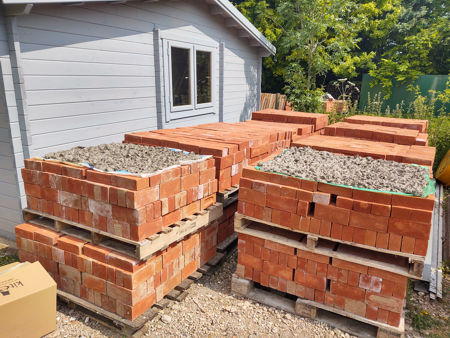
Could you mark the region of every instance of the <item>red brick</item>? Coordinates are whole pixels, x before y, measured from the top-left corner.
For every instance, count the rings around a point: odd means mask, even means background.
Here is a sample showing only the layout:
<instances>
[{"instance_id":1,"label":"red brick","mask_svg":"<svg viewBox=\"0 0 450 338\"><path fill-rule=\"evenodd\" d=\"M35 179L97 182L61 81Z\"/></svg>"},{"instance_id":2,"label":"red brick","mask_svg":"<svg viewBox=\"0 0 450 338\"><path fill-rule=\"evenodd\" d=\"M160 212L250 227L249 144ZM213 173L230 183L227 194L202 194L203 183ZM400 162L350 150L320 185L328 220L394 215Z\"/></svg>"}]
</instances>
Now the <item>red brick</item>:
<instances>
[{"instance_id":1,"label":"red brick","mask_svg":"<svg viewBox=\"0 0 450 338\"><path fill-rule=\"evenodd\" d=\"M343 226L342 229L342 239L343 241L352 242L353 240L353 236L354 230L355 228L348 226Z\"/></svg>"},{"instance_id":2,"label":"red brick","mask_svg":"<svg viewBox=\"0 0 450 338\"><path fill-rule=\"evenodd\" d=\"M337 207L351 210L353 205L353 200L350 198L343 197L341 196L337 196L336 203L336 205Z\"/></svg>"},{"instance_id":3,"label":"red brick","mask_svg":"<svg viewBox=\"0 0 450 338\"><path fill-rule=\"evenodd\" d=\"M86 178L87 168L71 166L66 165L64 166L63 166L61 170L61 174L64 176L72 177L73 178L84 179Z\"/></svg>"},{"instance_id":4,"label":"red brick","mask_svg":"<svg viewBox=\"0 0 450 338\"><path fill-rule=\"evenodd\" d=\"M266 206L270 207L270 208L284 211L292 213L296 213L297 211L297 203L298 203L296 199L294 199L286 197L281 197L281 196L277 198L267 198L266 202Z\"/></svg>"},{"instance_id":5,"label":"red brick","mask_svg":"<svg viewBox=\"0 0 450 338\"><path fill-rule=\"evenodd\" d=\"M302 250L298 250L297 253L298 257L299 257L317 262L322 263L328 264L330 260L331 259L327 256L315 253Z\"/></svg>"},{"instance_id":6,"label":"red brick","mask_svg":"<svg viewBox=\"0 0 450 338\"><path fill-rule=\"evenodd\" d=\"M310 230L310 218L308 217L301 217L300 224L300 230L304 232L309 232Z\"/></svg>"},{"instance_id":7,"label":"red brick","mask_svg":"<svg viewBox=\"0 0 450 338\"><path fill-rule=\"evenodd\" d=\"M58 238L58 248L79 255L83 254L82 253L82 249L84 245L86 242L77 238L70 236L62 236Z\"/></svg>"},{"instance_id":8,"label":"red brick","mask_svg":"<svg viewBox=\"0 0 450 338\"><path fill-rule=\"evenodd\" d=\"M400 195L394 194L396 195L392 195L392 205L394 206L407 207L407 208L424 210L432 211L434 207L434 195L430 196L430 198L413 197L413 196Z\"/></svg>"},{"instance_id":9,"label":"red brick","mask_svg":"<svg viewBox=\"0 0 450 338\"><path fill-rule=\"evenodd\" d=\"M111 185L121 188L127 189L130 190L139 190L144 189L149 187L149 179L147 176L146 178L133 176L117 175L112 175L111 178Z\"/></svg>"},{"instance_id":10,"label":"red brick","mask_svg":"<svg viewBox=\"0 0 450 338\"><path fill-rule=\"evenodd\" d=\"M374 231L387 232L389 218L384 216L378 216L360 212L355 211L351 211L350 216L350 220L349 225L354 227L372 230Z\"/></svg>"},{"instance_id":11,"label":"red brick","mask_svg":"<svg viewBox=\"0 0 450 338\"><path fill-rule=\"evenodd\" d=\"M348 284L351 286L356 286L356 288L359 284L360 274L358 272L350 271L348 273Z\"/></svg>"},{"instance_id":12,"label":"red brick","mask_svg":"<svg viewBox=\"0 0 450 338\"><path fill-rule=\"evenodd\" d=\"M392 233L390 234L389 235L389 244L388 246L389 250L396 251L400 251L401 246L401 242L402 236Z\"/></svg>"},{"instance_id":13,"label":"red brick","mask_svg":"<svg viewBox=\"0 0 450 338\"><path fill-rule=\"evenodd\" d=\"M240 188L239 191L239 201L242 201L251 203L265 207L266 203L266 194L261 192L256 191L249 189L244 188Z\"/></svg>"},{"instance_id":14,"label":"red brick","mask_svg":"<svg viewBox=\"0 0 450 338\"><path fill-rule=\"evenodd\" d=\"M389 218L389 225L388 229L389 233L394 233L400 235L412 237L420 239L424 239L427 240L429 236L431 226L430 224L418 223L410 221L399 219L393 218Z\"/></svg>"},{"instance_id":15,"label":"red brick","mask_svg":"<svg viewBox=\"0 0 450 338\"><path fill-rule=\"evenodd\" d=\"M331 231L331 223L332 222L321 219L323 220L321 222L319 234L323 236L330 237Z\"/></svg>"},{"instance_id":16,"label":"red brick","mask_svg":"<svg viewBox=\"0 0 450 338\"><path fill-rule=\"evenodd\" d=\"M367 291L366 298L366 302L369 306L370 305L390 311L401 313L403 308L403 299L385 296L381 294L372 292L371 291Z\"/></svg>"},{"instance_id":17,"label":"red brick","mask_svg":"<svg viewBox=\"0 0 450 338\"><path fill-rule=\"evenodd\" d=\"M426 256L428 246L428 242L427 240L419 239L415 239L415 243L414 254L420 255L422 256Z\"/></svg>"},{"instance_id":18,"label":"red brick","mask_svg":"<svg viewBox=\"0 0 450 338\"><path fill-rule=\"evenodd\" d=\"M53 246L57 243L58 239L61 235L60 233L55 232L51 230L45 229L36 228L35 232L34 233L34 240L38 242ZM17 230L16 233L17 235Z\"/></svg>"},{"instance_id":19,"label":"red brick","mask_svg":"<svg viewBox=\"0 0 450 338\"><path fill-rule=\"evenodd\" d=\"M133 272L134 272L140 268L143 264L139 262L133 258L123 254L115 252L110 252L107 256L107 264L117 267L126 271Z\"/></svg>"},{"instance_id":20,"label":"red brick","mask_svg":"<svg viewBox=\"0 0 450 338\"><path fill-rule=\"evenodd\" d=\"M293 278L293 270L284 266L276 264L272 264L271 262L265 261L264 260L263 267L263 272L269 275L275 276L285 280L292 280Z\"/></svg>"},{"instance_id":21,"label":"red brick","mask_svg":"<svg viewBox=\"0 0 450 338\"><path fill-rule=\"evenodd\" d=\"M345 225L349 224L350 211L346 209L335 207L331 205L316 204L314 210L314 217L333 222Z\"/></svg>"},{"instance_id":22,"label":"red brick","mask_svg":"<svg viewBox=\"0 0 450 338\"><path fill-rule=\"evenodd\" d=\"M238 263L252 268L256 270L262 271L263 269L263 262L261 259L248 255L244 254L240 254L239 256L238 254Z\"/></svg>"},{"instance_id":23,"label":"red brick","mask_svg":"<svg viewBox=\"0 0 450 338\"><path fill-rule=\"evenodd\" d=\"M341 224L336 223L332 223L331 230L331 237L337 239L341 239L342 235L342 231L343 227Z\"/></svg>"},{"instance_id":24,"label":"red brick","mask_svg":"<svg viewBox=\"0 0 450 338\"><path fill-rule=\"evenodd\" d=\"M324 192L326 192L332 194L346 197L351 198L353 194L352 189L344 187L319 182L318 185L317 190Z\"/></svg>"},{"instance_id":25,"label":"red brick","mask_svg":"<svg viewBox=\"0 0 450 338\"><path fill-rule=\"evenodd\" d=\"M361 201L355 200L353 202L353 210L366 213L371 213L372 205L373 204L365 201Z\"/></svg>"},{"instance_id":26,"label":"red brick","mask_svg":"<svg viewBox=\"0 0 450 338\"><path fill-rule=\"evenodd\" d=\"M371 213L374 215L381 216L385 216L389 217L391 212L391 206L389 205L374 203L372 203Z\"/></svg>"},{"instance_id":27,"label":"red brick","mask_svg":"<svg viewBox=\"0 0 450 338\"><path fill-rule=\"evenodd\" d=\"M392 326L397 327L400 325L401 313L389 312L388 320L387 323Z\"/></svg>"},{"instance_id":28,"label":"red brick","mask_svg":"<svg viewBox=\"0 0 450 338\"><path fill-rule=\"evenodd\" d=\"M365 297L365 291L362 289L356 287L352 287L348 285L337 282L332 281L331 284L331 293L356 300L361 301L363 301Z\"/></svg>"},{"instance_id":29,"label":"red brick","mask_svg":"<svg viewBox=\"0 0 450 338\"><path fill-rule=\"evenodd\" d=\"M42 164L42 171L43 171L56 174L61 175L62 166L64 166L60 163L49 161L43 161Z\"/></svg>"},{"instance_id":30,"label":"red brick","mask_svg":"<svg viewBox=\"0 0 450 338\"><path fill-rule=\"evenodd\" d=\"M82 275L83 285L84 286L90 289L92 289L103 294L107 293L106 292L106 281L94 276L87 273L83 273Z\"/></svg>"},{"instance_id":31,"label":"red brick","mask_svg":"<svg viewBox=\"0 0 450 338\"><path fill-rule=\"evenodd\" d=\"M314 181L305 180L301 180L301 189L309 191L317 191L317 189L318 183Z\"/></svg>"},{"instance_id":32,"label":"red brick","mask_svg":"<svg viewBox=\"0 0 450 338\"><path fill-rule=\"evenodd\" d=\"M376 306L368 305L367 304L366 311L366 318L376 321L377 320L378 312L378 308Z\"/></svg>"},{"instance_id":33,"label":"red brick","mask_svg":"<svg viewBox=\"0 0 450 338\"><path fill-rule=\"evenodd\" d=\"M327 268L327 278L334 281L337 281L338 275L338 268L331 265L328 265Z\"/></svg>"},{"instance_id":34,"label":"red brick","mask_svg":"<svg viewBox=\"0 0 450 338\"><path fill-rule=\"evenodd\" d=\"M310 221L309 230L311 233L318 234L320 233L320 227L321 221L319 219L310 217Z\"/></svg>"},{"instance_id":35,"label":"red brick","mask_svg":"<svg viewBox=\"0 0 450 338\"><path fill-rule=\"evenodd\" d=\"M113 175L106 173L98 171L92 170L87 170L86 175L86 179L93 182L100 183L106 185L111 185L111 178Z\"/></svg>"},{"instance_id":36,"label":"red brick","mask_svg":"<svg viewBox=\"0 0 450 338\"><path fill-rule=\"evenodd\" d=\"M355 263L342 260L337 258L333 258L332 261L332 265L337 267L340 268L350 270L357 272L366 274L368 270L368 267L366 266Z\"/></svg>"},{"instance_id":37,"label":"red brick","mask_svg":"<svg viewBox=\"0 0 450 338\"><path fill-rule=\"evenodd\" d=\"M377 232L376 242L375 246L378 248L387 249L388 247L389 238L389 234L387 233L383 233L379 232L378 234Z\"/></svg>"},{"instance_id":38,"label":"red brick","mask_svg":"<svg viewBox=\"0 0 450 338\"><path fill-rule=\"evenodd\" d=\"M407 279L407 277L403 276L390 272L371 267L369 267L368 272L369 275L376 276L382 278L384 281L385 279L399 283L406 283Z\"/></svg>"},{"instance_id":39,"label":"red brick","mask_svg":"<svg viewBox=\"0 0 450 338\"><path fill-rule=\"evenodd\" d=\"M389 311L382 309L378 309L377 317L377 321L381 322L382 323L387 323L389 312Z\"/></svg>"},{"instance_id":40,"label":"red brick","mask_svg":"<svg viewBox=\"0 0 450 338\"><path fill-rule=\"evenodd\" d=\"M314 192L313 195L313 202L316 203L320 204L329 205L331 196L330 194L321 192Z\"/></svg>"},{"instance_id":41,"label":"red brick","mask_svg":"<svg viewBox=\"0 0 450 338\"><path fill-rule=\"evenodd\" d=\"M338 269L337 281L341 283L346 284L348 283L348 272L350 271L342 269Z\"/></svg>"},{"instance_id":42,"label":"red brick","mask_svg":"<svg viewBox=\"0 0 450 338\"><path fill-rule=\"evenodd\" d=\"M401 252L410 253L412 254L414 251L415 243L415 239L411 237L405 236L402 237Z\"/></svg>"},{"instance_id":43,"label":"red brick","mask_svg":"<svg viewBox=\"0 0 450 338\"><path fill-rule=\"evenodd\" d=\"M382 204L387 204L387 205L391 204L391 194L382 193L363 190L354 189L353 192L353 198L357 200ZM395 195L393 196L397 196L399 195Z\"/></svg>"},{"instance_id":44,"label":"red brick","mask_svg":"<svg viewBox=\"0 0 450 338\"><path fill-rule=\"evenodd\" d=\"M310 274L315 275L316 275L317 269L317 262L309 260L308 259L306 265L306 269L305 271Z\"/></svg>"}]
</instances>

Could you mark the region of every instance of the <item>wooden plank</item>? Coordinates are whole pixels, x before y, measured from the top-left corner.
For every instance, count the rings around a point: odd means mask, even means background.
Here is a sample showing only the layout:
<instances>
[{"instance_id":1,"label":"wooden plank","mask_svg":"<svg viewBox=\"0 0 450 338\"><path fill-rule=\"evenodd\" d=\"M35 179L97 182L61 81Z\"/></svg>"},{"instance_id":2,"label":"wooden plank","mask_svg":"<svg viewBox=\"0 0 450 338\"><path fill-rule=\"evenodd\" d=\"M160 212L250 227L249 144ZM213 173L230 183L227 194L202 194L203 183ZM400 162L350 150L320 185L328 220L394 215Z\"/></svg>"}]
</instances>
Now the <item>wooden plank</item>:
<instances>
[{"instance_id":1,"label":"wooden plank","mask_svg":"<svg viewBox=\"0 0 450 338\"><path fill-rule=\"evenodd\" d=\"M417 255L401 252L378 248L358 243L351 242L333 238L295 229L284 226L271 222L266 221L245 215L237 213L235 215L235 230L240 228L244 228L247 221L254 222L264 224L273 227L290 231L296 233L308 235L312 236L326 240L353 246L374 251L403 257L407 257L413 259L417 261L424 261L425 257Z\"/></svg>"},{"instance_id":2,"label":"wooden plank","mask_svg":"<svg viewBox=\"0 0 450 338\"><path fill-rule=\"evenodd\" d=\"M375 259L373 252L356 247L342 244L338 246L337 251L335 248L335 243L328 241L319 242L318 246L313 249L307 247L305 235L280 229L274 229L269 226L259 223L248 221L245 227L235 227L235 232L246 234L268 240L283 244L306 251L321 254L355 263L361 264L384 270L411 278L417 279L421 277L414 275L409 272L409 263L407 258L380 253L377 254Z\"/></svg>"},{"instance_id":3,"label":"wooden plank","mask_svg":"<svg viewBox=\"0 0 450 338\"><path fill-rule=\"evenodd\" d=\"M57 289L57 294L58 298L69 304L79 307L84 312L92 319L106 326L118 331L126 336L131 335L142 328L148 321L154 318L157 314L154 310L150 309L145 312L134 320L132 321L123 318L114 313L110 312L87 301L63 291Z\"/></svg>"},{"instance_id":4,"label":"wooden plank","mask_svg":"<svg viewBox=\"0 0 450 338\"><path fill-rule=\"evenodd\" d=\"M231 246L237 241L238 235L237 233L234 233L217 245L216 249L218 253L219 252L223 253L227 251L228 251L229 247Z\"/></svg>"},{"instance_id":5,"label":"wooden plank","mask_svg":"<svg viewBox=\"0 0 450 338\"><path fill-rule=\"evenodd\" d=\"M201 228L216 220L223 215L223 207L221 203L215 203L214 205L206 209L206 212L197 214L190 220L177 223L179 226L172 228L172 231L165 234L162 234L158 237L152 240L148 239L146 243L139 246L137 254L140 259L146 259L156 252L181 239L190 234L195 232Z\"/></svg>"}]
</instances>

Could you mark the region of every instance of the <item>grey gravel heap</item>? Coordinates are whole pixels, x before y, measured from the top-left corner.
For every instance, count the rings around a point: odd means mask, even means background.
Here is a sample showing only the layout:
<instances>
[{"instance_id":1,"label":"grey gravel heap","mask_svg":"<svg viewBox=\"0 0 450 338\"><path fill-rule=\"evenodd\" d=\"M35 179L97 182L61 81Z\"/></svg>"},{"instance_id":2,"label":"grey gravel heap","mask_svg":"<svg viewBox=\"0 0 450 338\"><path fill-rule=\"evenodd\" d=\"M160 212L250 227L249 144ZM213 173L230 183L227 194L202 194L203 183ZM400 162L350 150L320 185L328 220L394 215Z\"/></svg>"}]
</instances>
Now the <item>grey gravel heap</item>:
<instances>
[{"instance_id":1,"label":"grey gravel heap","mask_svg":"<svg viewBox=\"0 0 450 338\"><path fill-rule=\"evenodd\" d=\"M355 187L377 190L412 194L418 196L422 196L425 187L428 183L427 176L428 172L425 168L408 164L391 161L376 159L370 157L350 156L346 156L323 151L314 150L309 147L293 147L278 155L272 160L259 163L261 170L268 172L275 172L319 182L345 185Z\"/></svg>"},{"instance_id":2,"label":"grey gravel heap","mask_svg":"<svg viewBox=\"0 0 450 338\"><path fill-rule=\"evenodd\" d=\"M53 159L73 163L87 163L97 169L104 171L126 171L137 174L144 173L151 173L178 164L183 161L198 160L202 156L191 153L176 152L164 147L155 147L131 144L115 143L103 144L97 146L83 147L76 147L68 150L50 153L44 156L45 159Z\"/></svg>"}]
</instances>

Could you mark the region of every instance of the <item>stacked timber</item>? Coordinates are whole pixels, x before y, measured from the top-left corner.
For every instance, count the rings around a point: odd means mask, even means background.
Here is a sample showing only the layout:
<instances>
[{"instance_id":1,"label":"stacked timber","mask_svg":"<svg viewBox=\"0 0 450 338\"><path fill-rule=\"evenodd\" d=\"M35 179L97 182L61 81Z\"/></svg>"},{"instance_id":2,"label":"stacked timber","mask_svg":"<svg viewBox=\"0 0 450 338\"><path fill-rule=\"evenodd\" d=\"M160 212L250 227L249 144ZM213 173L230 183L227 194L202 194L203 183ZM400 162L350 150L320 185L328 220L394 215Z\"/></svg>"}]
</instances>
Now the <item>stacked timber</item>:
<instances>
[{"instance_id":1,"label":"stacked timber","mask_svg":"<svg viewBox=\"0 0 450 338\"><path fill-rule=\"evenodd\" d=\"M235 229L238 233L238 265L232 281L232 290L256 299L261 286L297 297L295 310L298 314L310 316L320 308L376 326L380 334L388 332L391 336L401 335L404 331L403 308L405 301L408 278L421 279L432 223L434 204L434 194L419 196L393 191L383 191L329 183L278 173L272 166L273 155L254 166L245 168L240 183L238 202L238 212L235 217ZM360 156L426 166L430 172L433 164L435 148L417 145L420 132L426 136L425 123L382 119L375 124L351 123L356 127L340 124L325 127L325 135L314 135L295 140L293 147L310 147L314 149L349 156ZM363 134L370 130L371 134Z\"/></svg>"}]
</instances>

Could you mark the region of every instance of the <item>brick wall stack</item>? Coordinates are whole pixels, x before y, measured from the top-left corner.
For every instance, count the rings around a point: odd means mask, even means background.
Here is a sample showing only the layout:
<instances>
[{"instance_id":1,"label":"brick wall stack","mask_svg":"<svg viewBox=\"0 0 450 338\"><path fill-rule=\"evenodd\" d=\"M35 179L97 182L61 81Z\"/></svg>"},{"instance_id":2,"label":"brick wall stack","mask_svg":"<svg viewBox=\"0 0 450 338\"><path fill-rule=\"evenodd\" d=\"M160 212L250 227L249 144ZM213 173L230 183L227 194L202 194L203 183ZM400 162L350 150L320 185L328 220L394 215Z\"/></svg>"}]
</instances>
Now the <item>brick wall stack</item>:
<instances>
[{"instance_id":1,"label":"brick wall stack","mask_svg":"<svg viewBox=\"0 0 450 338\"><path fill-rule=\"evenodd\" d=\"M349 155L369 156L376 159L383 159L405 163L412 163L432 167L434 162L435 153L436 151L435 147L429 147L417 145L406 145L384 142L350 138L348 137L340 137L324 135L314 135L295 140L291 146L302 147L308 146L314 149Z\"/></svg>"},{"instance_id":2,"label":"brick wall stack","mask_svg":"<svg viewBox=\"0 0 450 338\"><path fill-rule=\"evenodd\" d=\"M251 166L244 170L240 184L238 213L267 222L270 222L298 232L315 234L328 239L337 240L388 250L394 253L400 252L422 256L426 255L434 205L434 194L425 198L361 190L342 187L295 178L277 174L258 171Z\"/></svg>"},{"instance_id":3,"label":"brick wall stack","mask_svg":"<svg viewBox=\"0 0 450 338\"><path fill-rule=\"evenodd\" d=\"M400 324L407 285L407 277L402 275L372 267L304 250L246 234L240 233L238 238L238 262L236 273L239 277L254 281L264 286L348 312L353 314L396 327ZM377 260L375 251L372 260Z\"/></svg>"},{"instance_id":4,"label":"brick wall stack","mask_svg":"<svg viewBox=\"0 0 450 338\"><path fill-rule=\"evenodd\" d=\"M360 124L345 122L338 122L324 128L324 135L361 139L406 145L415 145L428 146L428 134L419 132L418 130L393 127L389 127L381 125L371 124Z\"/></svg>"},{"instance_id":5,"label":"brick wall stack","mask_svg":"<svg viewBox=\"0 0 450 338\"><path fill-rule=\"evenodd\" d=\"M30 159L25 161L25 167L22 171L28 208L101 230L128 239L139 241L161 231L164 228L215 203L216 199L217 183L215 172L214 159L210 158L202 161L164 170L160 173L145 178L126 175L109 174L87 169L54 162Z\"/></svg>"},{"instance_id":6,"label":"brick wall stack","mask_svg":"<svg viewBox=\"0 0 450 338\"><path fill-rule=\"evenodd\" d=\"M415 130L419 131L421 133L426 133L428 126L428 120L407 119L376 116L355 115L350 117L345 118L345 122L357 124L369 124L406 129Z\"/></svg>"},{"instance_id":7,"label":"brick wall stack","mask_svg":"<svg viewBox=\"0 0 450 338\"><path fill-rule=\"evenodd\" d=\"M236 201L223 209L223 215L222 217L218 219L219 225L217 236L217 244L221 243L228 238L234 233L234 216L237 210L237 208L238 202Z\"/></svg>"},{"instance_id":8,"label":"brick wall stack","mask_svg":"<svg viewBox=\"0 0 450 338\"><path fill-rule=\"evenodd\" d=\"M182 128L158 130L126 134L124 142L157 146L167 146L205 155L211 155L215 158L216 176L218 183L217 191L223 191L232 186L238 185L244 167L250 164L254 164L280 149L288 148L293 138L299 135L308 135L312 132L311 125L300 124L291 124L248 121L234 124L226 123L214 123Z\"/></svg>"},{"instance_id":9,"label":"brick wall stack","mask_svg":"<svg viewBox=\"0 0 450 338\"><path fill-rule=\"evenodd\" d=\"M290 111L271 109L265 109L260 111L254 112L252 114L252 120L268 121L286 123L305 124L314 125L314 133L319 131L328 125L328 114L308 113L302 112Z\"/></svg>"},{"instance_id":10,"label":"brick wall stack","mask_svg":"<svg viewBox=\"0 0 450 338\"><path fill-rule=\"evenodd\" d=\"M191 274L200 267L202 231L195 233L171 245L166 249L155 254L143 262L117 252L92 244L71 236L62 234L30 223L24 223L16 227L16 239L20 261L39 261L55 280L59 289L79 297L126 319L133 320L162 298Z\"/></svg>"}]
</instances>

